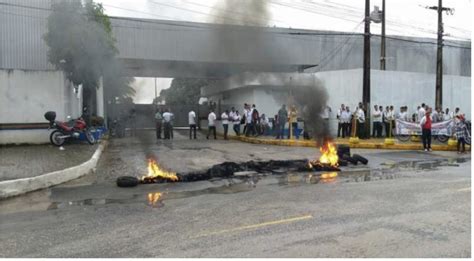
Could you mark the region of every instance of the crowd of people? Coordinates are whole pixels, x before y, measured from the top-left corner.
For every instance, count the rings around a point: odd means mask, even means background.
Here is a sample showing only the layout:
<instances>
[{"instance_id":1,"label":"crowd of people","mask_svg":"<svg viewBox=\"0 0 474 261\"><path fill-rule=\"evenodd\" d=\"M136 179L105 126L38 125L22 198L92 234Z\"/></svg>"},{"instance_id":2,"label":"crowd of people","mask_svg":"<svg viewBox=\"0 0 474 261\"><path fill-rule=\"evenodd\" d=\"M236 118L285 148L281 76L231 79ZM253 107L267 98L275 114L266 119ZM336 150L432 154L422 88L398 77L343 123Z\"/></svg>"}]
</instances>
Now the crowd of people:
<instances>
[{"instance_id":1,"label":"crowd of people","mask_svg":"<svg viewBox=\"0 0 474 261\"><path fill-rule=\"evenodd\" d=\"M163 110L157 110L155 114L156 132L156 138L158 139L162 139L161 135L163 130L164 135L163 139L173 139L174 135L173 134L173 128L174 114L168 109Z\"/></svg>"},{"instance_id":2,"label":"crowd of people","mask_svg":"<svg viewBox=\"0 0 474 261\"><path fill-rule=\"evenodd\" d=\"M396 122L397 119L408 122L420 123L426 112L429 107L423 102L412 115L408 114L408 106L401 106L397 112L395 110L393 105L383 107L380 105L374 105L372 112L371 110L372 126L372 131L371 136L374 138L391 137L395 134ZM342 104L340 108L338 109L336 117L338 121L337 137L345 138L347 136L351 136L351 133L353 126L356 130L354 135L363 139L369 138L370 134L365 132L366 115L367 111L361 102L352 113L349 107ZM454 119L459 115L463 115L458 107L454 111L450 111L448 107L444 111L438 107L436 109L430 108L432 121L434 123Z\"/></svg>"},{"instance_id":3,"label":"crowd of people","mask_svg":"<svg viewBox=\"0 0 474 261\"><path fill-rule=\"evenodd\" d=\"M362 139L372 138L394 137L397 119L407 122L418 123L422 130L423 149L427 151L431 151L431 128L433 123L455 119L455 135L458 140L458 149L460 153L465 151L466 138L469 133L465 121L465 117L458 106L453 112L448 107L444 110L438 107L434 109L423 103L410 115L408 111L408 106L401 106L396 113L393 105L388 106L374 105L371 112L372 124L372 134L368 133L366 116L367 111L361 101L352 112L349 106L342 104L337 111L336 118L338 122L337 137L344 137L356 136ZM282 139L286 136L289 140L291 134L299 139L298 118L298 112L295 106L290 106L288 111L284 103L272 120L264 114L259 112L255 104L250 105L245 103L241 112L233 107L229 110L225 110L218 118L215 112L215 108L211 107L207 118L208 122L208 131L206 138L213 137L217 139L216 126L219 121L222 126L224 139L228 140L229 125L232 125L232 129L236 136L242 135L255 137L260 135L269 134L275 135L277 139ZM173 139L173 125L174 115L167 109L155 113L157 139L161 139L161 133L163 128L164 139ZM189 133L189 139L196 139L197 117L196 113L192 110L188 113ZM320 116L324 124L329 124L330 114L332 110L329 106L325 106ZM308 138L307 130L303 130L304 138ZM288 126L288 130L285 134L285 126Z\"/></svg>"},{"instance_id":4,"label":"crowd of people","mask_svg":"<svg viewBox=\"0 0 474 261\"><path fill-rule=\"evenodd\" d=\"M258 136L264 134L270 127L270 122L268 118L264 113L261 115L257 109L255 104L252 105L245 103L243 109L241 113L233 107L229 110L225 110L220 116L221 123L224 131L224 139L228 139L229 124L232 124L232 128L236 136L244 135L247 136ZM217 139L216 134L216 125L217 117L215 113L213 108L211 108L208 117L208 133L206 137L208 140L212 133L215 139Z\"/></svg>"}]
</instances>

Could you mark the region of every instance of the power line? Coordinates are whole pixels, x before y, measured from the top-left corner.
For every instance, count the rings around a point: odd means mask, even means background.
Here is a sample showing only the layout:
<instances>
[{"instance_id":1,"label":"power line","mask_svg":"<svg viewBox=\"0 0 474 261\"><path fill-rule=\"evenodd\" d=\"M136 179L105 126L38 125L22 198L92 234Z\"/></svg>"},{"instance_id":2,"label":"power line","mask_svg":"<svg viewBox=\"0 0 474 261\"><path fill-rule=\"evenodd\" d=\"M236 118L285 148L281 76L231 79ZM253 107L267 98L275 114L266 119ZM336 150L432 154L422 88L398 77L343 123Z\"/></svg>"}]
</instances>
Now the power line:
<instances>
[{"instance_id":1,"label":"power line","mask_svg":"<svg viewBox=\"0 0 474 261\"><path fill-rule=\"evenodd\" d=\"M151 13L145 12L140 11L126 8L115 6L107 4L101 4L104 6L113 8L130 12L142 14L150 15L150 16L166 18L176 20L176 18L168 16L163 15L159 15Z\"/></svg>"},{"instance_id":2,"label":"power line","mask_svg":"<svg viewBox=\"0 0 474 261\"><path fill-rule=\"evenodd\" d=\"M348 37L347 37L346 41L342 43L342 44L331 51L330 51L328 55L322 58L319 63L317 68L319 71L331 61L343 47L351 40L355 39L354 36L358 34L357 33L353 33L353 34ZM363 20L352 30L355 31L356 31L361 24L362 26Z\"/></svg>"},{"instance_id":3,"label":"power line","mask_svg":"<svg viewBox=\"0 0 474 261\"><path fill-rule=\"evenodd\" d=\"M177 31L196 31L196 29L212 29L212 27L208 25L202 24L200 26L187 24L180 24L169 22L153 20L147 20L134 18L120 17L115 17L111 16L103 15L104 17L108 17L112 20L119 20L135 22L139 22L148 24L161 25L166 25L178 27L189 28L194 28L194 30L174 30ZM335 32L304 32L308 30L303 30L303 32L279 32L262 31L262 33L266 33L291 36L292 35L320 36L337 36L356 35L356 33L350 34L351 33ZM436 45L437 43L433 42L414 40L402 38L391 36L385 36L390 39L407 42L422 44L429 44ZM53 11L52 9L14 4L0 2L0 5L18 7L30 9L41 10L50 12ZM172 29L156 28L146 28L137 26L137 27L117 25L113 25L114 27L118 27L140 29L144 30L167 31L173 31ZM449 47L467 49L471 49L471 47L454 45L450 44L444 44L444 46ZM9 13L10 15L25 16L25 17L40 18L21 14L17 14ZM378 36L380 35L372 34L374 36ZM42 18L47 20L47 17ZM234 28L228 28L232 30ZM297 39L302 39L300 38L294 38ZM87 16L87 14L82 14Z\"/></svg>"},{"instance_id":4,"label":"power line","mask_svg":"<svg viewBox=\"0 0 474 261\"><path fill-rule=\"evenodd\" d=\"M192 5L199 6L206 8L208 8L214 10L223 11L230 14L244 15L248 15L246 14L241 12L231 11L220 8L218 8L201 4L196 3L191 1L185 0L187 3ZM272 18L268 20L271 21L284 24L289 26L290 25L286 22Z\"/></svg>"},{"instance_id":5,"label":"power line","mask_svg":"<svg viewBox=\"0 0 474 261\"><path fill-rule=\"evenodd\" d=\"M235 18L226 16L214 15L207 13L194 10L185 8L163 3L159 3L149 0L150 3L157 5L165 6L168 7L189 12L195 13L207 16L212 16L217 18L226 19L230 19L236 22L241 22L241 21ZM258 24L253 24L256 25Z\"/></svg>"}]
</instances>

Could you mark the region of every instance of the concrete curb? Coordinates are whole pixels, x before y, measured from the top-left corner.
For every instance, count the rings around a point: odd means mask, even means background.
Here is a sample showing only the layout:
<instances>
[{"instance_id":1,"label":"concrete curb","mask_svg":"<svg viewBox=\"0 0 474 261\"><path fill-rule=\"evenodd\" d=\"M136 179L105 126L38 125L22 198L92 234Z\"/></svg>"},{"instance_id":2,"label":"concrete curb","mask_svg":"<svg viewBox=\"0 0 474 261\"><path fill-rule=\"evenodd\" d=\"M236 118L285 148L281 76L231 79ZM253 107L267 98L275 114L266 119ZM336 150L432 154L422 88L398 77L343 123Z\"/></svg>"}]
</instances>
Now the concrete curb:
<instances>
[{"instance_id":1,"label":"concrete curb","mask_svg":"<svg viewBox=\"0 0 474 261\"><path fill-rule=\"evenodd\" d=\"M91 158L87 161L79 165L65 169L48 173L35 177L4 181L0 182L0 199L11 197L56 185L81 177L95 170L95 168L103 151L107 145L107 141L103 140Z\"/></svg>"},{"instance_id":2,"label":"concrete curb","mask_svg":"<svg viewBox=\"0 0 474 261\"><path fill-rule=\"evenodd\" d=\"M262 139L250 137L236 136L229 136L230 139L236 140L249 143L258 144L275 145L284 146L307 147L316 147L315 142L310 140L286 140L266 139ZM383 149L406 150L422 150L423 147L421 143L419 144L403 144L397 143L389 145L383 143L373 143L367 142L351 143L347 142L335 141L335 143L339 145L341 144L348 145L352 148L375 149ZM435 151L455 151L457 150L456 146L442 145L433 144L431 148ZM468 144L465 149L470 150L470 146Z\"/></svg>"}]
</instances>

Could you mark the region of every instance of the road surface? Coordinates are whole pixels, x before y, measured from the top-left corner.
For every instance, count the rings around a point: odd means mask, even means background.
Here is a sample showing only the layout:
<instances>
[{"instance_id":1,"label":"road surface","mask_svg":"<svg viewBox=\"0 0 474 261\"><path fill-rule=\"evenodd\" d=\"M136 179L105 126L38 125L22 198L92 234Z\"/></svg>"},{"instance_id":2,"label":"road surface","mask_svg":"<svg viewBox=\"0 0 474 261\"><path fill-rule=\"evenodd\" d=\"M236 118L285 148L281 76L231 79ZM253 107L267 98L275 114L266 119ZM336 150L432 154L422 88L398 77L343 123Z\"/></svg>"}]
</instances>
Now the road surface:
<instances>
[{"instance_id":1,"label":"road surface","mask_svg":"<svg viewBox=\"0 0 474 261\"><path fill-rule=\"evenodd\" d=\"M147 155L155 155L163 168L179 172L203 169L224 161L315 158L319 153L313 148L280 147L248 144L231 141L198 139L189 141L185 132L175 132L175 141L155 142L152 132L142 132L137 136L112 141L102 157L95 174L55 187L0 201L0 257L471 257L471 197L470 154L461 156L453 152L438 152L354 150L370 159L369 166L351 166L343 169L335 179L325 181L316 179L307 173L289 172L278 175L265 175L185 183L140 185L134 188L117 188L114 180L121 175L145 175ZM153 205L149 200L157 199Z\"/></svg>"}]
</instances>

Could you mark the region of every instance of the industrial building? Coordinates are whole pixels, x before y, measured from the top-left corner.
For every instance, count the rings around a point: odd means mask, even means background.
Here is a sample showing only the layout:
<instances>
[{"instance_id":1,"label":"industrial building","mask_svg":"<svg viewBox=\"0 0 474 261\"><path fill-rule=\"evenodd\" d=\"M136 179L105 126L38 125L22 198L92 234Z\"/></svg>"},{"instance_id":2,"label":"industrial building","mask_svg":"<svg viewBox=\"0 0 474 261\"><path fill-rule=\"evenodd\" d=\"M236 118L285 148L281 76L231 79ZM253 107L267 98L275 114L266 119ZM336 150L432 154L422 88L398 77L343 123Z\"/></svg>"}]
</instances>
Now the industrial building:
<instances>
[{"instance_id":1,"label":"industrial building","mask_svg":"<svg viewBox=\"0 0 474 261\"><path fill-rule=\"evenodd\" d=\"M288 87L272 81L255 81L251 79L269 79L265 75L277 73L285 77L316 77L322 80L329 94L328 104L335 111L343 103L352 107L362 100L363 35L349 33L279 28L256 28L199 23L117 17L110 17L119 52L119 59L124 63L126 76L145 77L187 77L220 79L220 84L203 88L201 92L202 96L218 103L223 107L242 106L244 102L258 104L260 111L273 116L282 103L288 102L283 97L288 96ZM43 115L46 110L55 110L60 120L67 116L78 117L81 113L82 105L80 89L68 82L63 73L52 66L47 59L47 47L42 37L46 32L52 0L2 0L0 18L0 143L39 143L48 141L48 132ZM436 39L393 36L387 38L385 71L377 70L380 59L380 37L373 36L371 42L372 85L371 98L372 104L401 106L406 104L411 111L418 103L434 104L436 57ZM470 119L471 65L471 42L446 41L444 47L443 69L444 73L443 90L443 106L453 108L459 106ZM104 116L103 85L98 89L97 114ZM225 41L220 38L222 31L232 32ZM241 43L230 51L228 43L235 41ZM232 81L237 78L245 81ZM258 39L249 36L258 35Z\"/></svg>"}]
</instances>

